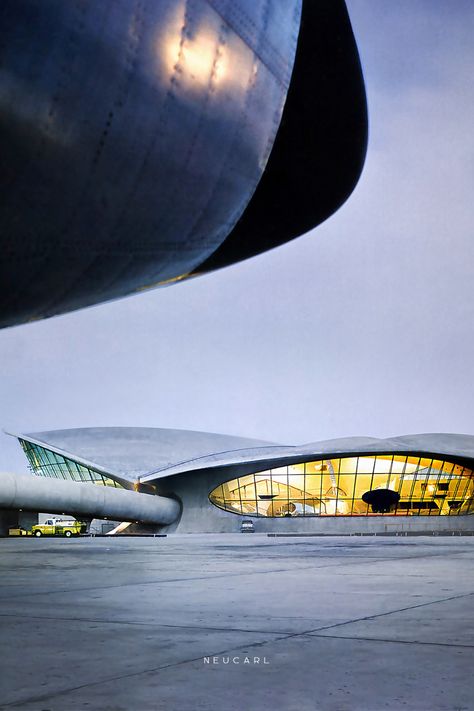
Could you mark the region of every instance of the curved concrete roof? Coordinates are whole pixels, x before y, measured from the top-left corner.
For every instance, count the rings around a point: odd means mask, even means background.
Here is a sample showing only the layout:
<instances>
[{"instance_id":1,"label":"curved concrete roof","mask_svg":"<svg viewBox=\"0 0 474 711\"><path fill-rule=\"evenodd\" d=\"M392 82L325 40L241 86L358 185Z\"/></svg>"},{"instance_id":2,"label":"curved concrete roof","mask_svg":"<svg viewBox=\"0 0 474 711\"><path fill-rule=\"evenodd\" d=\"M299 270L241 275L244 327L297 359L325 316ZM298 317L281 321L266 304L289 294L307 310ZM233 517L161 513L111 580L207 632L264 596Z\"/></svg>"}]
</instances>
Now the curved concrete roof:
<instances>
[{"instance_id":1,"label":"curved concrete roof","mask_svg":"<svg viewBox=\"0 0 474 711\"><path fill-rule=\"evenodd\" d=\"M264 441L204 432L156 428L100 427L57 430L24 434L15 434L14 436L44 447L100 471L133 481L158 469L164 469L211 454L224 454L236 450L262 448L273 445Z\"/></svg>"},{"instance_id":2,"label":"curved concrete roof","mask_svg":"<svg viewBox=\"0 0 474 711\"><path fill-rule=\"evenodd\" d=\"M437 433L407 435L385 439L355 437L327 440L298 446L277 444L264 441L219 434L182 430L146 428L111 427L107 428L86 428L13 435L26 440L38 444L98 470L131 481L152 481L159 478L211 468L237 466L245 463L262 469L294 462L333 456L385 453L425 454L474 460L474 435Z\"/></svg>"}]
</instances>

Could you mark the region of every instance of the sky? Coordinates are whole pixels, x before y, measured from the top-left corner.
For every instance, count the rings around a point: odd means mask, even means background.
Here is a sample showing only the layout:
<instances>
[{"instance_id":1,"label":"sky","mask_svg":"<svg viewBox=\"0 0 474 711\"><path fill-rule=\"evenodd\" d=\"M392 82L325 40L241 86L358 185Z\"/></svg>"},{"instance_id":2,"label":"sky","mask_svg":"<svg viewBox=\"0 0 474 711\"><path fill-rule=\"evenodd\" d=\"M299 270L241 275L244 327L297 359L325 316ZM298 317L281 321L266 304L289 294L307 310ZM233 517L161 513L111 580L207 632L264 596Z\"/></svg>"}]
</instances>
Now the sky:
<instances>
[{"instance_id":1,"label":"sky","mask_svg":"<svg viewBox=\"0 0 474 711\"><path fill-rule=\"evenodd\" d=\"M205 430L293 444L354 435L381 437L422 432L474 433L472 410L474 399L474 222L473 199L474 165L474 42L474 4L467 0L347 0L365 76L370 121L368 154L361 180L346 204L321 226L289 244L205 277L52 319L0 331L0 428L15 432L94 426L142 426ZM16 440L0 433L0 471L26 472L26 461Z\"/></svg>"}]
</instances>

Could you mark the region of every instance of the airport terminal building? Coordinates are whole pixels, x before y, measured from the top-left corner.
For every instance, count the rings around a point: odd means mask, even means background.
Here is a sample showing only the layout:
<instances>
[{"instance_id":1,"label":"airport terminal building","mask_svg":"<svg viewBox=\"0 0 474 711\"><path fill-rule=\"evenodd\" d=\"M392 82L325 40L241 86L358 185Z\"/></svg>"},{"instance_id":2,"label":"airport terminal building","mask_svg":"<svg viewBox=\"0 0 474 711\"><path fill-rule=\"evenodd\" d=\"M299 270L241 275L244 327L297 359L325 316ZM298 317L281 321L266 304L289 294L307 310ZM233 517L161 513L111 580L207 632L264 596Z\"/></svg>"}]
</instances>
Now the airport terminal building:
<instances>
[{"instance_id":1,"label":"airport terminal building","mask_svg":"<svg viewBox=\"0 0 474 711\"><path fill-rule=\"evenodd\" d=\"M470 530L474 505L474 436L452 434L427 434L397 437L384 440L364 437L333 440L294 446L208 433L169 429L112 427L76 429L16 435L27 457L31 471L52 489L67 480L74 497L79 491L71 482L90 491L101 489L107 511L107 495L128 500L122 515L130 520L153 524L156 531L177 532L239 532L242 519L252 519L257 532L368 533L426 531L438 532ZM156 513L145 515L143 506L135 511L134 503L139 501L151 504L157 502Z\"/></svg>"}]
</instances>

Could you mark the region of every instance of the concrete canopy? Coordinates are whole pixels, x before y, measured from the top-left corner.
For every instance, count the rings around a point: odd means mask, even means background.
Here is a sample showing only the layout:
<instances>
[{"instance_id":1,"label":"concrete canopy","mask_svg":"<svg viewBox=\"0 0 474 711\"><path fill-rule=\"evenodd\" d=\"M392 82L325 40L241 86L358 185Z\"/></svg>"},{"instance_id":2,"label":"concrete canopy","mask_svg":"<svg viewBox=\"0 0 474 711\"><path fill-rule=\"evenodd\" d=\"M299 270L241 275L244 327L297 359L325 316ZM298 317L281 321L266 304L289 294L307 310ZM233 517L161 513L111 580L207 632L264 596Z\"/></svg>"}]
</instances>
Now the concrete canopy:
<instances>
[{"instance_id":1,"label":"concrete canopy","mask_svg":"<svg viewBox=\"0 0 474 711\"><path fill-rule=\"evenodd\" d=\"M327 456L345 456L381 453L426 454L452 457L466 461L474 460L474 435L438 433L408 435L385 439L354 437L329 440L294 446L226 435L193 431L156 428L107 427L103 428L83 428L14 435L18 438L38 445L103 472L132 481L149 482L166 477L205 469L228 468L230 476L233 468L243 464L254 465L259 470L297 461L309 461Z\"/></svg>"},{"instance_id":2,"label":"concrete canopy","mask_svg":"<svg viewBox=\"0 0 474 711\"><path fill-rule=\"evenodd\" d=\"M260 449L275 446L264 441L196 431L178 430L158 428L110 427L98 428L80 428L31 433L27 434L10 433L17 438L40 446L104 473L134 482L158 470L167 470L171 467L181 466L180 471L186 470L186 463L203 457L225 455L238 450Z\"/></svg>"}]
</instances>

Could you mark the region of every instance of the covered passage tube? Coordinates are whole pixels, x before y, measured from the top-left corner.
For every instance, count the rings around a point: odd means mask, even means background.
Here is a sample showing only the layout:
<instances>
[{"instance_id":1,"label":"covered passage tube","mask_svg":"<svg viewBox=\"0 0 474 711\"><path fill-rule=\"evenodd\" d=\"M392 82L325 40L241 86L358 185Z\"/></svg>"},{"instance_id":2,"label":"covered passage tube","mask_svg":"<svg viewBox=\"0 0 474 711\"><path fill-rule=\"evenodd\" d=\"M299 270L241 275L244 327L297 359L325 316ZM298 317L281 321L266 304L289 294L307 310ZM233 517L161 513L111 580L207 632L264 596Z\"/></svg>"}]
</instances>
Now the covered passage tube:
<instances>
[{"instance_id":1,"label":"covered passage tube","mask_svg":"<svg viewBox=\"0 0 474 711\"><path fill-rule=\"evenodd\" d=\"M180 504L173 499L161 496L91 484L56 480L32 476L20 476L3 472L0 476L0 509L10 509L76 515L82 515L92 518L107 518L115 520L167 525L172 523L178 518L180 511Z\"/></svg>"}]
</instances>

